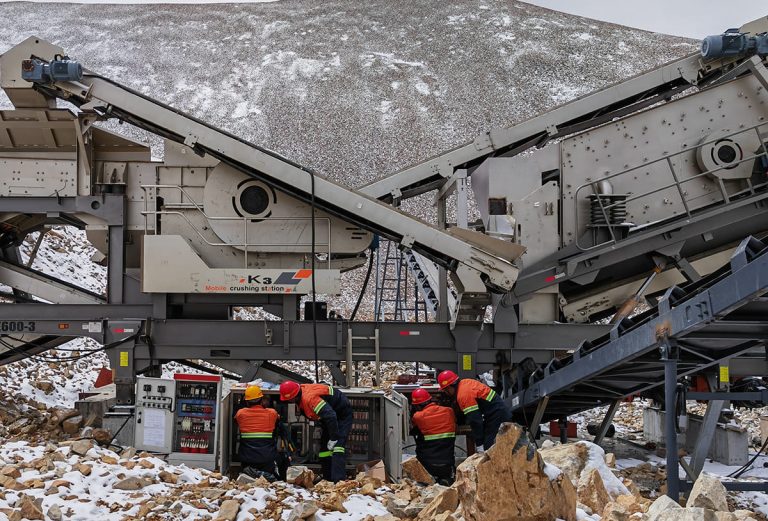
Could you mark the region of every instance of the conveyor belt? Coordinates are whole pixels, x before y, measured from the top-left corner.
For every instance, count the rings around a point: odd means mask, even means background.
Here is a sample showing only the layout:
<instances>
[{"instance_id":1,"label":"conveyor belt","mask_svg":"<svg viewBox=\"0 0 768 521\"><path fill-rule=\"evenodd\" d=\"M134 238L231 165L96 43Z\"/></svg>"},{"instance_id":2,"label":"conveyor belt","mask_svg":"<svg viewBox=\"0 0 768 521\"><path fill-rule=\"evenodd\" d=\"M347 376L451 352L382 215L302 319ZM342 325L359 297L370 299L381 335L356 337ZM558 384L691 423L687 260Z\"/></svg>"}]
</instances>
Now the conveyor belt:
<instances>
[{"instance_id":1,"label":"conveyor belt","mask_svg":"<svg viewBox=\"0 0 768 521\"><path fill-rule=\"evenodd\" d=\"M615 325L609 334L590 344L585 342L569 356L552 362L529 378L526 388L508 396L507 402L520 420L531 419L539 403L547 400L541 420L560 418L664 385L664 367L659 348L666 341L676 349L678 357L678 377L694 374L730 358L765 347L768 336L768 249L763 242L750 237L744 240L733 254L729 265L688 286L670 288L655 308Z\"/></svg>"},{"instance_id":2,"label":"conveyor belt","mask_svg":"<svg viewBox=\"0 0 768 521\"><path fill-rule=\"evenodd\" d=\"M81 82L58 82L54 84L35 84L35 88L49 96L61 98L85 109L91 109L106 118L114 117L190 147L197 152L208 154L303 201L310 202L320 209L422 254L452 271L462 291L483 293L489 287L496 290L509 291L517 278L517 269L512 263L525 249L503 241L493 240L482 234L463 234L460 238L367 196L341 186L286 158L233 135L109 79L86 70Z\"/></svg>"}]
</instances>

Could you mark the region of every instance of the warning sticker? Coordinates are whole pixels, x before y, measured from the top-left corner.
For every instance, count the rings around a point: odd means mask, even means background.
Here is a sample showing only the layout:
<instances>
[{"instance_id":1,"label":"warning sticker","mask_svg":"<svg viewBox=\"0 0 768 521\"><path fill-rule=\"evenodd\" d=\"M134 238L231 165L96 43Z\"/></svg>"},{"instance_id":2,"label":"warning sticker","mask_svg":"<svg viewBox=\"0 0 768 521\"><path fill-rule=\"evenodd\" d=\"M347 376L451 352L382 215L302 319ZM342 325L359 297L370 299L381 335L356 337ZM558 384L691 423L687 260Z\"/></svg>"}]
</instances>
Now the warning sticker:
<instances>
[{"instance_id":1,"label":"warning sticker","mask_svg":"<svg viewBox=\"0 0 768 521\"><path fill-rule=\"evenodd\" d=\"M468 371L472 370L472 355L463 355L463 360L462 362L463 370Z\"/></svg>"},{"instance_id":2,"label":"warning sticker","mask_svg":"<svg viewBox=\"0 0 768 521\"><path fill-rule=\"evenodd\" d=\"M728 383L729 381L729 366L720 366L719 368L720 382L723 383Z\"/></svg>"},{"instance_id":3,"label":"warning sticker","mask_svg":"<svg viewBox=\"0 0 768 521\"><path fill-rule=\"evenodd\" d=\"M119 363L120 367L128 367L129 365L129 352L125 351L121 351L120 354L119 359Z\"/></svg>"}]
</instances>

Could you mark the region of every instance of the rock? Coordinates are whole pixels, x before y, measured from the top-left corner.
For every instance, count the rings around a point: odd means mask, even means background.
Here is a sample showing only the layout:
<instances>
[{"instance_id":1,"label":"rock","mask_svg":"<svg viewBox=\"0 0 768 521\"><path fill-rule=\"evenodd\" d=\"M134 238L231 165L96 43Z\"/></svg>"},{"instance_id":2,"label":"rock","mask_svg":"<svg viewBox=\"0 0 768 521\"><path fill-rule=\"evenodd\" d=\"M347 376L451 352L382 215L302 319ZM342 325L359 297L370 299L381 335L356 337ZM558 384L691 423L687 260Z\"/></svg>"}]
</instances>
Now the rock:
<instances>
[{"instance_id":1,"label":"rock","mask_svg":"<svg viewBox=\"0 0 768 521\"><path fill-rule=\"evenodd\" d=\"M128 477L116 483L112 488L120 490L133 491L138 490L143 488L149 484L146 480L141 478L135 477Z\"/></svg>"},{"instance_id":2,"label":"rock","mask_svg":"<svg viewBox=\"0 0 768 521\"><path fill-rule=\"evenodd\" d=\"M577 494L578 501L590 507L594 513L603 511L606 505L611 502L611 498L608 493L598 470L593 467L581 477L578 483Z\"/></svg>"},{"instance_id":3,"label":"rock","mask_svg":"<svg viewBox=\"0 0 768 521\"><path fill-rule=\"evenodd\" d=\"M206 499L212 500L216 500L223 496L226 492L226 490L218 488L203 488L200 492L202 497Z\"/></svg>"},{"instance_id":4,"label":"rock","mask_svg":"<svg viewBox=\"0 0 768 521\"><path fill-rule=\"evenodd\" d=\"M36 388L42 391L47 395L51 394L54 389L54 385L51 381L45 380L40 380L42 381L37 381L34 385Z\"/></svg>"},{"instance_id":5,"label":"rock","mask_svg":"<svg viewBox=\"0 0 768 521\"><path fill-rule=\"evenodd\" d=\"M314 501L302 501L293 507L287 521L298 521L310 518L312 516L319 510L319 505Z\"/></svg>"},{"instance_id":6,"label":"rock","mask_svg":"<svg viewBox=\"0 0 768 521\"><path fill-rule=\"evenodd\" d=\"M240 485L250 485L255 484L257 480L254 478L246 474L242 473L241 473L236 480L236 483Z\"/></svg>"},{"instance_id":7,"label":"rock","mask_svg":"<svg viewBox=\"0 0 768 521\"><path fill-rule=\"evenodd\" d=\"M456 519L451 512L445 512L441 514L439 514L433 518L433 521L456 521Z\"/></svg>"},{"instance_id":8,"label":"rock","mask_svg":"<svg viewBox=\"0 0 768 521\"><path fill-rule=\"evenodd\" d=\"M458 492L455 488L445 488L434 497L424 510L420 512L417 519L420 521L430 521L436 518L440 514L447 512L454 512L458 506L459 501Z\"/></svg>"},{"instance_id":9,"label":"rock","mask_svg":"<svg viewBox=\"0 0 768 521\"><path fill-rule=\"evenodd\" d=\"M738 521L738 518L733 513L729 512L715 512L715 514L717 521Z\"/></svg>"},{"instance_id":10,"label":"rock","mask_svg":"<svg viewBox=\"0 0 768 521\"><path fill-rule=\"evenodd\" d=\"M686 503L686 508L697 507L708 509L715 511L729 511L726 491L720 480L713 476L702 473L696 481L693 487Z\"/></svg>"},{"instance_id":11,"label":"rock","mask_svg":"<svg viewBox=\"0 0 768 521\"><path fill-rule=\"evenodd\" d=\"M391 514L400 518L406 517L405 513L405 509L407 509L411 501L397 498L392 498L387 502L386 507Z\"/></svg>"},{"instance_id":12,"label":"rock","mask_svg":"<svg viewBox=\"0 0 768 521\"><path fill-rule=\"evenodd\" d=\"M111 456L103 455L100 458L103 463L111 465L114 465L118 464L118 459Z\"/></svg>"},{"instance_id":13,"label":"rock","mask_svg":"<svg viewBox=\"0 0 768 521\"><path fill-rule=\"evenodd\" d=\"M616 457L614 453L606 453L605 458L605 464L611 468L615 468L616 464Z\"/></svg>"},{"instance_id":14,"label":"rock","mask_svg":"<svg viewBox=\"0 0 768 521\"><path fill-rule=\"evenodd\" d=\"M107 446L112 440L112 434L109 430L101 428L94 428L91 434L92 438L100 445Z\"/></svg>"},{"instance_id":15,"label":"rock","mask_svg":"<svg viewBox=\"0 0 768 521\"><path fill-rule=\"evenodd\" d=\"M83 421L83 417L79 415L78 416L74 416L65 420L61 424L62 430L66 433L71 435L76 433L79 431Z\"/></svg>"},{"instance_id":16,"label":"rock","mask_svg":"<svg viewBox=\"0 0 768 521\"><path fill-rule=\"evenodd\" d=\"M237 517L240 507L239 501L233 499L229 499L222 502L219 511L218 516L214 519L217 521L234 521Z\"/></svg>"},{"instance_id":17,"label":"rock","mask_svg":"<svg viewBox=\"0 0 768 521\"><path fill-rule=\"evenodd\" d=\"M656 521L718 521L713 510L696 507L692 508L678 509L672 509L664 510L656 519Z\"/></svg>"},{"instance_id":18,"label":"rock","mask_svg":"<svg viewBox=\"0 0 768 521\"><path fill-rule=\"evenodd\" d=\"M136 448L132 447L126 447L120 454L121 459L124 459L129 460L135 456L137 451Z\"/></svg>"},{"instance_id":19,"label":"rock","mask_svg":"<svg viewBox=\"0 0 768 521\"><path fill-rule=\"evenodd\" d=\"M89 465L82 463L77 463L74 468L80 472L83 476L88 476L90 475L92 471L92 467Z\"/></svg>"},{"instance_id":20,"label":"rock","mask_svg":"<svg viewBox=\"0 0 768 521\"><path fill-rule=\"evenodd\" d=\"M403 475L419 483L430 485L435 483L434 479L418 460L417 458L413 457L404 461L402 464Z\"/></svg>"},{"instance_id":21,"label":"rock","mask_svg":"<svg viewBox=\"0 0 768 521\"><path fill-rule=\"evenodd\" d=\"M57 487L55 488L64 487L71 488L72 484L70 481L63 479L56 479L51 483L51 487Z\"/></svg>"},{"instance_id":22,"label":"rock","mask_svg":"<svg viewBox=\"0 0 768 521\"><path fill-rule=\"evenodd\" d=\"M656 521L660 514L667 510L673 510L682 509L682 507L668 496L662 495L655 500L648 509L646 514L647 516L647 521Z\"/></svg>"},{"instance_id":23,"label":"rock","mask_svg":"<svg viewBox=\"0 0 768 521\"><path fill-rule=\"evenodd\" d=\"M630 521L630 514L624 505L614 502L609 502L602 511L601 518L600 516L601 521Z\"/></svg>"},{"instance_id":24,"label":"rock","mask_svg":"<svg viewBox=\"0 0 768 521\"><path fill-rule=\"evenodd\" d=\"M177 475L167 471L161 471L158 475L159 479L164 483L175 484L178 482L178 477Z\"/></svg>"},{"instance_id":25,"label":"rock","mask_svg":"<svg viewBox=\"0 0 768 521\"><path fill-rule=\"evenodd\" d=\"M616 498L614 502L623 506L631 514L646 512L651 503L650 501L644 498L629 494L631 495L621 495Z\"/></svg>"},{"instance_id":26,"label":"rock","mask_svg":"<svg viewBox=\"0 0 768 521\"><path fill-rule=\"evenodd\" d=\"M21 477L21 473L18 467L11 465L7 465L0 470L0 475L10 477L15 479L19 479Z\"/></svg>"},{"instance_id":27,"label":"rock","mask_svg":"<svg viewBox=\"0 0 768 521\"><path fill-rule=\"evenodd\" d=\"M550 448L538 450L541 456L545 462L558 468L565 474L574 486L577 486L582 472L588 459L588 449L585 444L577 443L571 444L562 444Z\"/></svg>"},{"instance_id":28,"label":"rock","mask_svg":"<svg viewBox=\"0 0 768 521\"><path fill-rule=\"evenodd\" d=\"M466 521L497 521L503 519L524 519L528 521L549 521L560 518L565 521L576 521L576 492L566 475L562 473L552 481L544 471L544 462L521 428L515 424L505 423L500 429L496 444L484 453L471 456L458 467L455 487L458 493L461 514Z\"/></svg>"},{"instance_id":29,"label":"rock","mask_svg":"<svg viewBox=\"0 0 768 521\"><path fill-rule=\"evenodd\" d=\"M141 459L138 463L140 467L144 468L145 469L154 469L155 467L154 463L146 459Z\"/></svg>"},{"instance_id":30,"label":"rock","mask_svg":"<svg viewBox=\"0 0 768 521\"><path fill-rule=\"evenodd\" d=\"M9 476L4 476L0 475L0 487L11 490L18 490L22 489L22 485L15 479Z\"/></svg>"},{"instance_id":31,"label":"rock","mask_svg":"<svg viewBox=\"0 0 768 521\"><path fill-rule=\"evenodd\" d=\"M79 455L83 456L92 448L93 444L92 440L88 439L83 439L75 441L71 445L71 450L75 453Z\"/></svg>"},{"instance_id":32,"label":"rock","mask_svg":"<svg viewBox=\"0 0 768 521\"><path fill-rule=\"evenodd\" d=\"M20 512L23 518L31 520L44 520L44 516L40 506L38 502L34 501L28 496L24 496L20 504Z\"/></svg>"},{"instance_id":33,"label":"rock","mask_svg":"<svg viewBox=\"0 0 768 521\"><path fill-rule=\"evenodd\" d=\"M286 472L286 482L309 489L313 487L315 476L313 471L304 466L290 466Z\"/></svg>"},{"instance_id":34,"label":"rock","mask_svg":"<svg viewBox=\"0 0 768 521\"><path fill-rule=\"evenodd\" d=\"M345 498L337 492L334 492L329 495L327 499L323 501L322 505L325 510L332 511L336 511L342 513L348 513L343 503Z\"/></svg>"},{"instance_id":35,"label":"rock","mask_svg":"<svg viewBox=\"0 0 768 521\"><path fill-rule=\"evenodd\" d=\"M747 510L737 510L733 512L733 513L738 521L756 521L756 517L754 512Z\"/></svg>"},{"instance_id":36,"label":"rock","mask_svg":"<svg viewBox=\"0 0 768 521\"><path fill-rule=\"evenodd\" d=\"M377 496L375 492L376 488L373 484L369 483L367 483L360 488L359 494L364 495L371 497L376 498Z\"/></svg>"},{"instance_id":37,"label":"rock","mask_svg":"<svg viewBox=\"0 0 768 521\"><path fill-rule=\"evenodd\" d=\"M52 505L47 512L47 517L53 521L62 521L62 513L61 508L57 505Z\"/></svg>"}]
</instances>

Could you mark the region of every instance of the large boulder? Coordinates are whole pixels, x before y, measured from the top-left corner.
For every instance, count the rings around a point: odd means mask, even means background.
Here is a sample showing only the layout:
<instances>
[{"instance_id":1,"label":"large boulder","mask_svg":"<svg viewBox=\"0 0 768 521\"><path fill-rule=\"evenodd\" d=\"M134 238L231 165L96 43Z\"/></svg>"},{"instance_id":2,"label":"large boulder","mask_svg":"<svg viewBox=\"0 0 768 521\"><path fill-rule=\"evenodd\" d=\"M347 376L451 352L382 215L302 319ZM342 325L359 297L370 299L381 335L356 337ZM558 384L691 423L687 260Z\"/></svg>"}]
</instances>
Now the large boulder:
<instances>
[{"instance_id":1,"label":"large boulder","mask_svg":"<svg viewBox=\"0 0 768 521\"><path fill-rule=\"evenodd\" d=\"M709 509L694 507L695 508L673 509L664 510L660 515L656 517L656 521L718 521L715 512Z\"/></svg>"},{"instance_id":2,"label":"large boulder","mask_svg":"<svg viewBox=\"0 0 768 521\"><path fill-rule=\"evenodd\" d=\"M587 506L594 512L601 512L612 499L606 490L605 486L598 470L593 467L579 479L577 491L577 498L579 502Z\"/></svg>"},{"instance_id":3,"label":"large boulder","mask_svg":"<svg viewBox=\"0 0 768 521\"><path fill-rule=\"evenodd\" d=\"M545 462L558 468L568 477L573 485L577 487L581 474L585 467L589 457L589 452L586 444L578 443L568 443L540 449L539 452Z\"/></svg>"},{"instance_id":4,"label":"large boulder","mask_svg":"<svg viewBox=\"0 0 768 521\"><path fill-rule=\"evenodd\" d=\"M402 465L403 475L419 483L430 485L435 483L434 479L418 460L416 457L413 457L403 461Z\"/></svg>"},{"instance_id":5,"label":"large boulder","mask_svg":"<svg viewBox=\"0 0 768 521\"><path fill-rule=\"evenodd\" d=\"M514 424L509 423L502 425L495 445L482 454L475 454L458 466L455 486L459 497L461 513L466 521L551 521L558 518L567 521L576 521L576 491L567 477L561 473L553 473L552 479L545 471L544 462L534 446L529 441L522 428Z\"/></svg>"},{"instance_id":6,"label":"large boulder","mask_svg":"<svg viewBox=\"0 0 768 521\"><path fill-rule=\"evenodd\" d=\"M646 514L647 518L647 521L657 521L658 517L666 510L681 510L682 508L679 504L666 495L661 495L656 499L648 509Z\"/></svg>"},{"instance_id":7,"label":"large boulder","mask_svg":"<svg viewBox=\"0 0 768 521\"><path fill-rule=\"evenodd\" d=\"M718 511L729 511L726 490L720 480L710 475L702 473L694 484L686 504L687 507L698 507Z\"/></svg>"},{"instance_id":8,"label":"large boulder","mask_svg":"<svg viewBox=\"0 0 768 521\"><path fill-rule=\"evenodd\" d=\"M425 509L421 511L417 517L418 521L430 521L434 519L439 515L445 512L451 512L455 511L459 503L458 493L456 489L452 487L450 488L446 488L435 495L432 500Z\"/></svg>"}]
</instances>

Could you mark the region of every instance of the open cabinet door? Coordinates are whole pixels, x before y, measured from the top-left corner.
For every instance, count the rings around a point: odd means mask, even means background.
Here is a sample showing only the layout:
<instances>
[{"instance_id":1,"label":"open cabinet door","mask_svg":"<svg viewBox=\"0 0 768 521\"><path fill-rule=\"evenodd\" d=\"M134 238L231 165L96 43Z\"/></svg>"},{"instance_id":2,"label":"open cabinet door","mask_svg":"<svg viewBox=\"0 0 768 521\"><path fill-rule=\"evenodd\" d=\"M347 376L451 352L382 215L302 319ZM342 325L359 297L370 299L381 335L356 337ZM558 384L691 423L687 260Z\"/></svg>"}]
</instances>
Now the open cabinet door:
<instances>
[{"instance_id":1,"label":"open cabinet door","mask_svg":"<svg viewBox=\"0 0 768 521\"><path fill-rule=\"evenodd\" d=\"M399 393L393 391L390 397L384 397L384 462L386 467L387 473L393 481L399 481L402 477L402 458L403 446L408 434L408 401L406 397Z\"/></svg>"}]
</instances>

